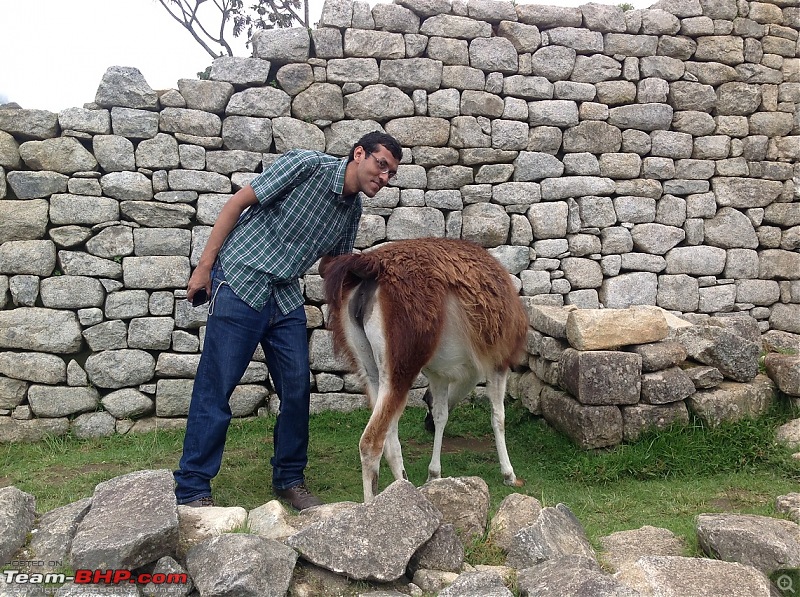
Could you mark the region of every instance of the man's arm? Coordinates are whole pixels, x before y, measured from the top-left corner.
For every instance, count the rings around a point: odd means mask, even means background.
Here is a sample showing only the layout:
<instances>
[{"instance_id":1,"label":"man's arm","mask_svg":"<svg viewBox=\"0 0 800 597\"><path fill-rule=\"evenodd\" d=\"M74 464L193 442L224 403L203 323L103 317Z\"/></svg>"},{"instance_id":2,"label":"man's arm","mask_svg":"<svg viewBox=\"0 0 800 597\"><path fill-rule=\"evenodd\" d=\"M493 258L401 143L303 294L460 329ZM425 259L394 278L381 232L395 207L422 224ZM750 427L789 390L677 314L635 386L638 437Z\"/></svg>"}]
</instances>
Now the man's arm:
<instances>
[{"instance_id":1,"label":"man's arm","mask_svg":"<svg viewBox=\"0 0 800 597\"><path fill-rule=\"evenodd\" d=\"M258 202L252 187L248 185L236 192L224 205L213 227L198 264L189 280L187 287L187 298L190 302L195 293L203 287L210 296L211 290L211 282L210 273L220 249L228 236L235 226L243 211L248 207Z\"/></svg>"}]
</instances>

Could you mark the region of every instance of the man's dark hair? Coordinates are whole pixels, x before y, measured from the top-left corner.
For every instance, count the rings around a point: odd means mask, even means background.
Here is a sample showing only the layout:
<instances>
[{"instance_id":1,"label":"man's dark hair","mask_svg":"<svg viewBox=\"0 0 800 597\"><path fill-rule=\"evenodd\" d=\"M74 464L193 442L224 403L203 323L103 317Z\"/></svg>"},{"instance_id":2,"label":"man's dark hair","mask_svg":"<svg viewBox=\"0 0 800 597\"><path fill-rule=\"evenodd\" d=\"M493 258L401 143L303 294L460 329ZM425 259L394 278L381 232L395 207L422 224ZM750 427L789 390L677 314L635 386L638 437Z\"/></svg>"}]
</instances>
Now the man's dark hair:
<instances>
[{"instance_id":1,"label":"man's dark hair","mask_svg":"<svg viewBox=\"0 0 800 597\"><path fill-rule=\"evenodd\" d=\"M399 162L402 158L402 148L398 141L390 135L382 132L375 131L366 134L353 145L349 154L348 161L354 160L354 152L356 148L360 146L368 153L375 153L381 145L386 148Z\"/></svg>"}]
</instances>

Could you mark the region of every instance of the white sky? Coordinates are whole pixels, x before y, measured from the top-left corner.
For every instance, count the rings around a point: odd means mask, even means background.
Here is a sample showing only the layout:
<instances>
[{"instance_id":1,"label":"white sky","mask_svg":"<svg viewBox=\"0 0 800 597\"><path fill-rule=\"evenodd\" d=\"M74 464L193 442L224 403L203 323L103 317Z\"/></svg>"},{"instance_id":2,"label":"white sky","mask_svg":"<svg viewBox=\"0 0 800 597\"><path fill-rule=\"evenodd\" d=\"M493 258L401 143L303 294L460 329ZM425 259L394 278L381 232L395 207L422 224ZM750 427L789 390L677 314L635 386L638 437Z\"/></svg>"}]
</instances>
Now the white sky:
<instances>
[{"instance_id":1,"label":"white sky","mask_svg":"<svg viewBox=\"0 0 800 597\"><path fill-rule=\"evenodd\" d=\"M0 65L0 104L13 101L23 107L58 111L92 102L103 74L110 65L137 67L153 89L177 88L177 81L182 78L194 78L210 64L212 59L184 28L171 18L157 0L0 0L0 55L3 59ZM251 55L243 40L228 34L227 38L238 56ZM578 7L589 0L519 0ZM638 8L648 8L656 0L602 0L605 4L627 2ZM310 0L311 22L318 21L323 0Z\"/></svg>"}]
</instances>

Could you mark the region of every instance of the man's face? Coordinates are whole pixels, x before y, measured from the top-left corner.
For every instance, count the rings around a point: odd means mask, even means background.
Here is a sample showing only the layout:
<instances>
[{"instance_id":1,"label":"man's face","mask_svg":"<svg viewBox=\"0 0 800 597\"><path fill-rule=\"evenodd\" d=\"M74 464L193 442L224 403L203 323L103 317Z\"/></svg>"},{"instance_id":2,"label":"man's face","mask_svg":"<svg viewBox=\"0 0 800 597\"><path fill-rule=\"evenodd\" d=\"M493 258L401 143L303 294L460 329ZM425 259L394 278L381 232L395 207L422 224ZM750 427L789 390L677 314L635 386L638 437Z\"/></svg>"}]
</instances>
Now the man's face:
<instances>
[{"instance_id":1,"label":"man's face","mask_svg":"<svg viewBox=\"0 0 800 597\"><path fill-rule=\"evenodd\" d=\"M357 163L357 171L359 190L369 197L373 197L381 189L387 185L389 181L396 173L398 165L397 159L384 146L379 145L376 151L367 153L361 145L355 149L354 159Z\"/></svg>"}]
</instances>

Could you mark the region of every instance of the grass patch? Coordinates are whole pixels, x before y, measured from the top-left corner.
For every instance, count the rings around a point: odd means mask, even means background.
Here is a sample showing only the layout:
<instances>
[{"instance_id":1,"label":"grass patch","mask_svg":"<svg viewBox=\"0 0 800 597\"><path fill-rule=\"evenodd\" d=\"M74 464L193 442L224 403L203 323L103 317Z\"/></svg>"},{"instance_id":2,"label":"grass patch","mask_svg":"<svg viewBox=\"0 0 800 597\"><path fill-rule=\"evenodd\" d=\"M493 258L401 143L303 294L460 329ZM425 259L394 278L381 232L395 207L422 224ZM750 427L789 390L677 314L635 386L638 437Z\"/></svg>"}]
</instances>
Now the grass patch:
<instances>
[{"instance_id":1,"label":"grass patch","mask_svg":"<svg viewBox=\"0 0 800 597\"><path fill-rule=\"evenodd\" d=\"M761 418L709 428L696 421L689 425L647 435L634 444L590 452L581 450L515 403L508 404L506 421L507 443L516 474L527 483L520 489L503 486L495 451L488 404L482 400L461 404L452 413L441 458L444 476L480 476L490 485L492 513L503 498L514 490L538 498L545 507L563 502L577 515L596 547L599 536L647 525L667 528L686 539L688 556L697 553L694 518L703 512L734 512L775 516L775 497L796 491L800 473L800 462L791 458L790 451L774 442L775 428L797 415L785 401ZM158 431L145 434L84 440L71 437L53 438L39 444L8 444L0 446L0 486L13 485L36 496L39 513L91 495L95 484L130 471L176 467L182 448L183 431ZM362 501L362 488L358 441L370 414L366 410L349 413L330 412L312 416L308 482L324 501ZM231 426L221 472L213 483L216 503L252 509L271 500L270 465L273 418L235 420ZM400 434L409 481L418 486L426 481L432 438L423 430L424 410L409 408L400 421ZM467 547L475 563L502 563L502 559L492 546L478 543ZM380 489L385 488L393 479L385 462L381 468Z\"/></svg>"}]
</instances>

